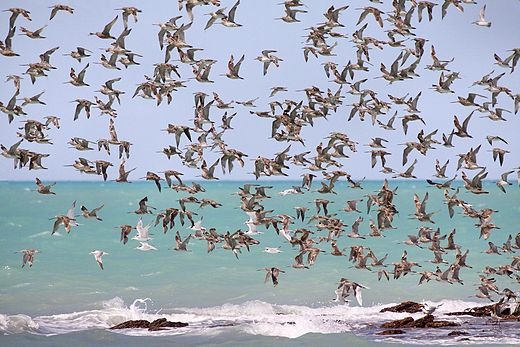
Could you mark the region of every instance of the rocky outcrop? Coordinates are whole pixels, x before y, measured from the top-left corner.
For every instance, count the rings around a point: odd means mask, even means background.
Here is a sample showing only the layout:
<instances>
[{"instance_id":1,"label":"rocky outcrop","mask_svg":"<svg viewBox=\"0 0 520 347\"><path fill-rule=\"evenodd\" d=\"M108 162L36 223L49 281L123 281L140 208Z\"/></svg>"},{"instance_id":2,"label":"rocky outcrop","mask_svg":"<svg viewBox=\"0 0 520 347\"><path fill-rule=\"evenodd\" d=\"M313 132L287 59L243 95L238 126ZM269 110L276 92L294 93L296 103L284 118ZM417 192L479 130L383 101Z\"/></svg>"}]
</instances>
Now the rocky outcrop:
<instances>
[{"instance_id":1,"label":"rocky outcrop","mask_svg":"<svg viewBox=\"0 0 520 347\"><path fill-rule=\"evenodd\" d=\"M414 319L411 317L406 317L406 318L389 322L383 323L381 326L381 328L388 329L392 329L406 327L410 324L414 322Z\"/></svg>"},{"instance_id":2,"label":"rocky outcrop","mask_svg":"<svg viewBox=\"0 0 520 347\"><path fill-rule=\"evenodd\" d=\"M491 317L494 310L496 304L492 304L490 305L470 308L463 311L447 313L447 315L452 316L467 315L475 317ZM511 321L520 321L520 313L518 310L515 312L511 312L510 308L506 308L500 312L500 320Z\"/></svg>"},{"instance_id":3,"label":"rocky outcrop","mask_svg":"<svg viewBox=\"0 0 520 347\"><path fill-rule=\"evenodd\" d=\"M455 316L462 315L468 315L476 317L489 317L493 311L495 304L491 304L493 305L489 305L478 307L470 308L463 311L457 312L450 312L445 315L447 315L451 316L451 315Z\"/></svg>"},{"instance_id":4,"label":"rocky outcrop","mask_svg":"<svg viewBox=\"0 0 520 347\"><path fill-rule=\"evenodd\" d=\"M134 329L138 328L143 329L148 329L150 325L150 322L146 320L129 320L112 327L109 329Z\"/></svg>"},{"instance_id":5,"label":"rocky outcrop","mask_svg":"<svg viewBox=\"0 0 520 347\"><path fill-rule=\"evenodd\" d=\"M407 333L403 330L397 329L390 329L382 331L378 333L376 334L378 335L398 335Z\"/></svg>"},{"instance_id":6,"label":"rocky outcrop","mask_svg":"<svg viewBox=\"0 0 520 347\"><path fill-rule=\"evenodd\" d=\"M425 305L410 301L406 301L395 306L385 308L380 311L382 313L386 312L390 312L403 313L403 312L410 313L415 313L423 311L424 306Z\"/></svg>"},{"instance_id":7,"label":"rocky outcrop","mask_svg":"<svg viewBox=\"0 0 520 347\"><path fill-rule=\"evenodd\" d=\"M433 315L427 315L423 317L416 320L412 323L410 323L410 327L417 328L426 328L427 326L428 325L433 323L435 318L434 317Z\"/></svg>"},{"instance_id":8,"label":"rocky outcrop","mask_svg":"<svg viewBox=\"0 0 520 347\"><path fill-rule=\"evenodd\" d=\"M410 328L439 328L459 326L459 324L454 322L446 321L436 321L432 315L427 315L423 317L415 320L411 317L405 317L407 318L387 322L381 325L381 328L387 329Z\"/></svg>"},{"instance_id":9,"label":"rocky outcrop","mask_svg":"<svg viewBox=\"0 0 520 347\"><path fill-rule=\"evenodd\" d=\"M150 331L154 331L163 330L171 328L178 328L185 327L189 325L188 323L180 322L173 322L169 321L165 318L161 318L150 322L146 320L130 320L116 325L110 328L111 329L147 329Z\"/></svg>"},{"instance_id":10,"label":"rocky outcrop","mask_svg":"<svg viewBox=\"0 0 520 347\"><path fill-rule=\"evenodd\" d=\"M180 328L185 327L189 325L188 323L180 322L175 322L169 321L164 318L160 319L158 319L150 323L150 327L148 329L149 331L153 331L162 330L169 328Z\"/></svg>"},{"instance_id":11,"label":"rocky outcrop","mask_svg":"<svg viewBox=\"0 0 520 347\"><path fill-rule=\"evenodd\" d=\"M433 321L428 323L423 327L426 328L436 328L455 327L460 326L460 324L454 322L448 321Z\"/></svg>"},{"instance_id":12,"label":"rocky outcrop","mask_svg":"<svg viewBox=\"0 0 520 347\"><path fill-rule=\"evenodd\" d=\"M467 332L455 330L456 331L451 331L448 335L448 336L453 337L468 335L470 334Z\"/></svg>"}]
</instances>

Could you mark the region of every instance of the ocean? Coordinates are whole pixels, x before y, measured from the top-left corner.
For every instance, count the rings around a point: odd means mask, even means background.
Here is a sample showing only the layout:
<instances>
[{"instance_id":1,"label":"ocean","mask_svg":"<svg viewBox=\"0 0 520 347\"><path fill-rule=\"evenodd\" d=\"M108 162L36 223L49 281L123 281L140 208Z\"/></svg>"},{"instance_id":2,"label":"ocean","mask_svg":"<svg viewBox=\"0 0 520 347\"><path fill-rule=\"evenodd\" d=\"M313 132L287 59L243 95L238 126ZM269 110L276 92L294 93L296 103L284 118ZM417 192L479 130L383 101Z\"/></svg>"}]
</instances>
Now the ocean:
<instances>
[{"instance_id":1,"label":"ocean","mask_svg":"<svg viewBox=\"0 0 520 347\"><path fill-rule=\"evenodd\" d=\"M376 207L367 215L365 195L377 193L383 181L362 182L363 189L352 189L342 181L335 186L336 195L315 193L319 182L303 194L282 196L278 193L300 183L289 181L265 181L257 182L200 182L207 191L195 195L200 199L211 198L223 204L220 208L205 207L200 210L197 204L186 204L206 229L213 227L221 234L248 229L245 221L249 218L240 208L238 188L246 183L263 184L270 198L262 199L262 205L274 215L285 214L296 217L294 206L308 207L305 222L294 219L290 230L305 227L314 232L313 237L326 236L326 232L317 230L314 222L307 222L316 211L313 200L319 198L330 199L329 212L344 221L346 231L338 240L338 247L348 249L354 244L369 247L379 259L387 253L387 272L392 270L391 263L400 261L403 250L407 251L409 260L418 262L421 266L417 271L434 271L433 256L426 243L421 248L402 243L421 226L439 227L443 235L456 228L455 240L462 250L470 249L466 263L473 268L463 268L459 274L464 284L433 281L419 285L419 274L411 273L398 279L378 281L376 272L354 268L348 257L332 256L330 244L325 242L315 245L325 251L309 269L296 269L291 267L299 250L271 228L257 227L261 234L253 236L260 243L240 252L237 259L231 251L222 249L220 244L209 254L205 240L191 239L186 253L173 250L177 229L183 238L192 232L189 221L182 226L177 218L174 228L164 234L161 225L154 227L155 215L137 215L138 202L146 196L156 212L169 207L179 207L179 199L188 195L165 187L160 194L152 182L117 183L113 182L58 182L53 188L57 195L39 195L33 182L0 182L0 192L4 202L0 214L0 320L0 346L60 346L71 345L136 346L145 343L149 346L170 344L185 345L251 346L284 345L342 345L367 346L382 344L520 344L518 324L503 322L498 325L488 320L464 316L446 317L446 313L491 303L475 297L480 275L485 266L497 267L511 262L515 254L486 254L489 240L500 248L510 234L514 237L520 230L517 224L520 207L520 189L515 185L507 187L507 194L502 193L490 180L483 183L489 194L477 196L463 190L457 195L477 209L489 207L496 210L491 220L501 228L493 230L488 240L480 239L476 220L463 215L460 208L456 206L454 218L449 218L442 191L419 181L390 181L391 189L398 187L394 202L399 212L392 222L394 229L384 230L384 237L347 238L352 223L360 214L364 219L359 229L362 236L369 233L369 219L376 220ZM459 328L422 331L418 329L397 336L378 336L379 324L411 315L406 313L380 313L381 308L408 300L441 305L435 313L436 317L464 324ZM189 323L188 327L156 332L144 330L107 330L112 326L131 319L153 319L162 318ZM125 245L120 242L119 224L136 225L141 217L145 225L152 224L150 242L157 250L145 252L135 249L140 244L132 239ZM81 204L91 209L104 205L98 214L102 221L77 217L78 225L67 234L62 226L51 236L54 216L66 213L76 200L75 214L79 216ZM340 278L346 278L364 285L362 307L351 295L348 305L332 302ZM413 198L415 192L421 199L427 191L429 195L426 211L435 213L432 218L435 223L424 223L412 218L415 209ZM280 274L278 287L264 281L266 267L277 267L286 272ZM33 266L22 267L22 256L17 250L38 248ZM495 275L499 288L518 290L519 285L512 277ZM346 200L365 199L357 205L361 213L343 211ZM110 253L103 257L104 270L100 269L91 253L94 249ZM451 330L464 330L471 334L464 339L446 336ZM279 247L282 252L274 254L264 252L265 247ZM454 261L454 251L447 251L443 258L450 263ZM439 264L443 271L449 265ZM423 315L411 314L415 319Z\"/></svg>"}]
</instances>

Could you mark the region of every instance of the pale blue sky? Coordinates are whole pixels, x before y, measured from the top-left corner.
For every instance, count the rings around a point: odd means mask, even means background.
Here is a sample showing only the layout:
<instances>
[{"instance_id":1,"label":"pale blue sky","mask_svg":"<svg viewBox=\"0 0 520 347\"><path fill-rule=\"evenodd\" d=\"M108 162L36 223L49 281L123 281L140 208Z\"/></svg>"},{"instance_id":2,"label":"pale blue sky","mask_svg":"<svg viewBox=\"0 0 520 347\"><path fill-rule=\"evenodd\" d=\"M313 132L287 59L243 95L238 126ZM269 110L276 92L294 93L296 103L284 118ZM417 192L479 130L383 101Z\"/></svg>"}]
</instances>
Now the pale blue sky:
<instances>
[{"instance_id":1,"label":"pale blue sky","mask_svg":"<svg viewBox=\"0 0 520 347\"><path fill-rule=\"evenodd\" d=\"M164 61L164 51L160 50L157 38L158 27L154 25L182 13L180 23L188 21L184 10L179 12L176 1L62 1L76 10L73 16L62 11L49 23L50 6L56 2L42 1L2 1L2 9L20 6L31 11L32 23L20 17L16 21L17 33L13 39L13 49L22 56L13 58L0 56L0 77L23 73L26 67L20 65L39 61L38 55L55 46L61 47L51 58L51 63L58 68L32 85L27 75L22 82L21 97L34 95L45 90L42 100L48 105L29 105L24 108L28 116L17 118L9 125L4 114L0 120L0 142L8 147L19 139L14 135L25 119L41 120L45 116L55 114L61 118L62 128L47 131L54 145L42 145L24 142L20 147L52 155L43 161L49 170L30 171L26 168L14 170L12 160L0 157L0 179L7 180L19 179L30 180L37 176L44 180L101 180L101 176L87 176L65 166L81 156L94 160L110 160L115 166L109 170L109 179L116 178L119 161L116 149L109 158L104 151L77 152L67 144L71 137L82 137L93 141L108 137L108 117L93 109L91 119L86 120L82 114L77 121L73 121L75 105L69 102L77 98L93 100L95 95L105 100L104 96L95 92L105 80L122 77L115 87L126 92L117 108L116 127L120 138L134 143L126 168L138 167L129 180L136 180L148 171L179 170L189 179L198 175L199 171L183 167L178 159L169 160L157 151L174 143L174 137L161 130L169 123L192 125L194 92L217 92L224 101L252 99L258 97L256 110L268 111L270 101L290 99L298 101L305 99L304 93L296 91L313 85L335 91L339 85L328 81L321 64L331 60L342 66L356 57L354 45L350 40L362 7L374 6L386 11L391 6L374 4L367 1L305 1L307 13L299 13L300 23L289 24L274 18L283 16L282 0L270 1L241 0L235 18L242 28L228 28L216 24L204 32L208 12L215 10L212 6L196 7L194 24L186 33L186 41L194 47L204 49L195 57L218 60L209 74L216 83L202 84L190 79L187 87L173 94L174 101L169 105L164 101L158 108L154 101L131 97L137 84L144 81L143 75L153 76L153 64ZM399 53L399 49L385 46L384 50L371 49L371 72L357 73L354 80L369 79L363 87L374 89L383 100L389 101L387 94L398 96L423 92L419 105L427 133L439 128L437 139L453 129L453 114L465 119L472 109L450 102L470 92L490 95L479 86L470 88L472 83L491 71L506 73L499 84L509 87L514 94L520 93L519 71L510 72L494 64L493 53L506 57L507 50L520 46L517 35L520 30L520 2L515 0L479 1L479 5L465 5L464 14L451 7L444 21L440 17L440 5L435 8L433 22L413 20L416 36L428 39L418 72L421 78L390 84L378 78L380 61L388 67ZM371 137L384 137L390 140L387 166L403 172L401 164L402 147L397 144L415 140L421 124L411 124L408 134L404 136L399 120L396 124L399 130L390 132L371 125L368 118L362 123L358 117L347 123L350 105L359 99L345 92L350 88L345 84L343 106L325 120L319 118L313 127L305 127L301 134L306 140L306 147L293 142L291 155L313 149L332 131L342 131L359 144L357 153L349 153L351 158L341 160L344 169L357 178L383 179L379 165L371 170L367 144ZM458 153L465 153L470 147L484 144L477 159L490 170L489 179L520 165L518 158L520 140L517 135L520 115L506 114L507 122L494 122L488 119L480 119L476 112L468 128L474 139L454 139L455 148L446 149L439 145L425 157L414 152L410 160L419 159L415 174L422 179L433 176L435 159L450 160L447 176L453 177ZM231 147L239 149L253 159L258 155L270 157L287 147L287 143L269 139L272 121L250 115L248 108L235 104L236 116L232 124L235 129L227 132L223 138ZM111 31L116 37L123 29L120 11L114 10L124 6L135 6L141 9L138 22L129 21L132 31L126 40L126 47L144 57L135 59L142 64L114 72L92 62L99 62L101 48L107 48L111 40L102 40L87 33L100 30L119 13L119 19ZM336 30L348 36L337 39L336 56L304 59L302 50L306 28L324 22L323 14L332 3L337 7L348 4L349 8L339 16L345 27ZM430 63L430 44L435 45L438 57L444 60L456 58L448 67L463 77L452 85L455 94L438 94L428 88L438 80L440 72L423 69ZM491 148L485 141L485 135L500 135L510 143L495 145L511 151L502 168L492 161ZM267 76L262 76L262 64L254 59L263 49L276 49L278 56L284 59L279 68L270 67ZM245 80L230 80L223 76L230 53L237 58L246 55L240 74ZM70 67L80 70L90 61L85 78L90 87L75 87L67 84ZM247 160L244 170L237 166L231 175L223 175L219 168L216 175L222 179L253 179L253 161ZM388 21L382 30L369 14L365 21L369 23L365 35L387 40L384 30L391 29ZM21 25L33 31L47 24L43 40L33 40L18 34ZM92 56L79 63L65 54L80 46L93 50ZM480 8L487 2L486 16L492 23L491 28L478 27L470 23L477 19ZM0 87L0 100L7 103L15 90L10 81ZM10 12L0 12L0 38L4 39L7 31ZM284 85L290 91L269 99L270 87ZM513 111L513 100L501 94L498 106ZM180 65L182 80L193 77L190 66L175 62ZM213 107L210 116L218 125L224 111ZM290 178L299 179L302 169L293 166L287 172ZM398 116L406 113L402 106L393 106L383 121L398 110ZM221 0L222 7L231 8L235 1ZM208 163L214 161L216 155L208 152ZM181 147L189 142L183 139ZM411 40L406 46L414 47Z\"/></svg>"}]
</instances>

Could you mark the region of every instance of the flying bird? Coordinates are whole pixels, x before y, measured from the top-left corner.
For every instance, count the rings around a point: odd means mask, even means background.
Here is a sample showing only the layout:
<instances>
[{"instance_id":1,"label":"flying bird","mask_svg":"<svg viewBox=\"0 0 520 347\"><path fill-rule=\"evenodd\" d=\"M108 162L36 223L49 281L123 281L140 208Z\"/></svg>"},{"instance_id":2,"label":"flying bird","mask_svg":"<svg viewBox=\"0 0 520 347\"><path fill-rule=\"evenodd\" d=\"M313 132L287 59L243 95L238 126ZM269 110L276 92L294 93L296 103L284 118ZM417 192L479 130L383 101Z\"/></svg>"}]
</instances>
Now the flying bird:
<instances>
[{"instance_id":1,"label":"flying bird","mask_svg":"<svg viewBox=\"0 0 520 347\"><path fill-rule=\"evenodd\" d=\"M104 270L103 262L102 257L106 255L108 255L110 254L101 250L95 250L89 253L89 254L93 255L95 259L95 260L101 269Z\"/></svg>"}]
</instances>

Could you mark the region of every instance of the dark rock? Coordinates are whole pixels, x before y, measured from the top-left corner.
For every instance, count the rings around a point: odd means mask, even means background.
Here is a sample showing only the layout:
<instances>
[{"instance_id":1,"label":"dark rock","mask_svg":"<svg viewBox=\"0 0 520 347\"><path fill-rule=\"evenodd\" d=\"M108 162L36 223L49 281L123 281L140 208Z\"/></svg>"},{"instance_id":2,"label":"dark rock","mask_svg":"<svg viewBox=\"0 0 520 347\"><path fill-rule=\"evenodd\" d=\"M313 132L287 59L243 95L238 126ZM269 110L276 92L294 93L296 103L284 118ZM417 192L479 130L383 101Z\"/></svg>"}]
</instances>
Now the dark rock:
<instances>
[{"instance_id":1,"label":"dark rock","mask_svg":"<svg viewBox=\"0 0 520 347\"><path fill-rule=\"evenodd\" d=\"M384 308L380 311L381 313L386 312L391 312L404 313L402 312L411 313L416 313L422 311L425 305L410 301L406 301L395 306Z\"/></svg>"},{"instance_id":2,"label":"dark rock","mask_svg":"<svg viewBox=\"0 0 520 347\"><path fill-rule=\"evenodd\" d=\"M431 315L427 315L414 321L407 325L409 326L407 327L424 328L425 328L427 324L429 324L433 322L434 321L434 317Z\"/></svg>"},{"instance_id":3,"label":"dark rock","mask_svg":"<svg viewBox=\"0 0 520 347\"><path fill-rule=\"evenodd\" d=\"M168 330L168 329L164 327L154 326L150 326L148 329L148 331L159 331Z\"/></svg>"},{"instance_id":4,"label":"dark rock","mask_svg":"<svg viewBox=\"0 0 520 347\"><path fill-rule=\"evenodd\" d=\"M454 322L448 321L434 321L427 323L425 326L425 328L436 328L453 327L460 326L460 324Z\"/></svg>"},{"instance_id":5,"label":"dark rock","mask_svg":"<svg viewBox=\"0 0 520 347\"><path fill-rule=\"evenodd\" d=\"M402 330L398 329L390 329L382 331L378 333L376 334L378 335L394 335L405 334L406 332Z\"/></svg>"},{"instance_id":6,"label":"dark rock","mask_svg":"<svg viewBox=\"0 0 520 347\"><path fill-rule=\"evenodd\" d=\"M156 327L160 327L167 322L166 318L159 318L161 319L157 319L151 322L150 325L151 328Z\"/></svg>"},{"instance_id":7,"label":"dark rock","mask_svg":"<svg viewBox=\"0 0 520 347\"><path fill-rule=\"evenodd\" d=\"M150 322L146 320L129 320L111 327L110 329L126 329L139 328L148 329L150 325Z\"/></svg>"},{"instance_id":8,"label":"dark rock","mask_svg":"<svg viewBox=\"0 0 520 347\"><path fill-rule=\"evenodd\" d=\"M150 324L149 330L162 330L165 328L180 328L185 327L189 325L188 323L180 322L172 322L165 319L167 318L163 318L155 320L151 323Z\"/></svg>"},{"instance_id":9,"label":"dark rock","mask_svg":"<svg viewBox=\"0 0 520 347\"><path fill-rule=\"evenodd\" d=\"M454 330L456 331L452 331L447 335L450 336L456 336L469 335L469 333L468 332L460 331Z\"/></svg>"},{"instance_id":10,"label":"dark rock","mask_svg":"<svg viewBox=\"0 0 520 347\"><path fill-rule=\"evenodd\" d=\"M188 323L180 322L173 322L169 321L165 318L161 318L156 320L152 322L145 320L129 320L114 326L109 329L147 329L153 331L164 330L168 328L176 328L185 327L189 325Z\"/></svg>"},{"instance_id":11,"label":"dark rock","mask_svg":"<svg viewBox=\"0 0 520 347\"><path fill-rule=\"evenodd\" d=\"M446 314L448 315L452 315L456 316L461 315L468 315L476 317L486 317L491 316L491 314L493 310L495 304L491 304L493 305L489 305L471 308L458 312L451 312Z\"/></svg>"},{"instance_id":12,"label":"dark rock","mask_svg":"<svg viewBox=\"0 0 520 347\"><path fill-rule=\"evenodd\" d=\"M451 312L446 315L452 315L456 316L463 315L467 315L475 317L490 317L494 309L496 304L492 304L490 305L470 308L463 311L457 312ZM501 320L514 321L520 321L520 313L518 316L515 311L513 315L511 315L511 311L508 307L502 311L500 316Z\"/></svg>"},{"instance_id":13,"label":"dark rock","mask_svg":"<svg viewBox=\"0 0 520 347\"><path fill-rule=\"evenodd\" d=\"M403 319L387 322L381 325L381 328L389 329L406 328L438 328L459 326L459 324L454 322L446 321L435 321L435 317L431 315L427 315L416 320L411 317L407 317Z\"/></svg>"},{"instance_id":14,"label":"dark rock","mask_svg":"<svg viewBox=\"0 0 520 347\"><path fill-rule=\"evenodd\" d=\"M238 325L234 323L215 323L207 326L209 328L226 327L232 327Z\"/></svg>"},{"instance_id":15,"label":"dark rock","mask_svg":"<svg viewBox=\"0 0 520 347\"><path fill-rule=\"evenodd\" d=\"M414 322L414 319L411 317L407 317L399 320L396 320L384 323L381 326L381 328L388 329L394 329L398 328L407 327L409 324Z\"/></svg>"},{"instance_id":16,"label":"dark rock","mask_svg":"<svg viewBox=\"0 0 520 347\"><path fill-rule=\"evenodd\" d=\"M507 321L519 321L520 323L520 316L510 315L505 314L501 314L500 316L500 320Z\"/></svg>"}]
</instances>

